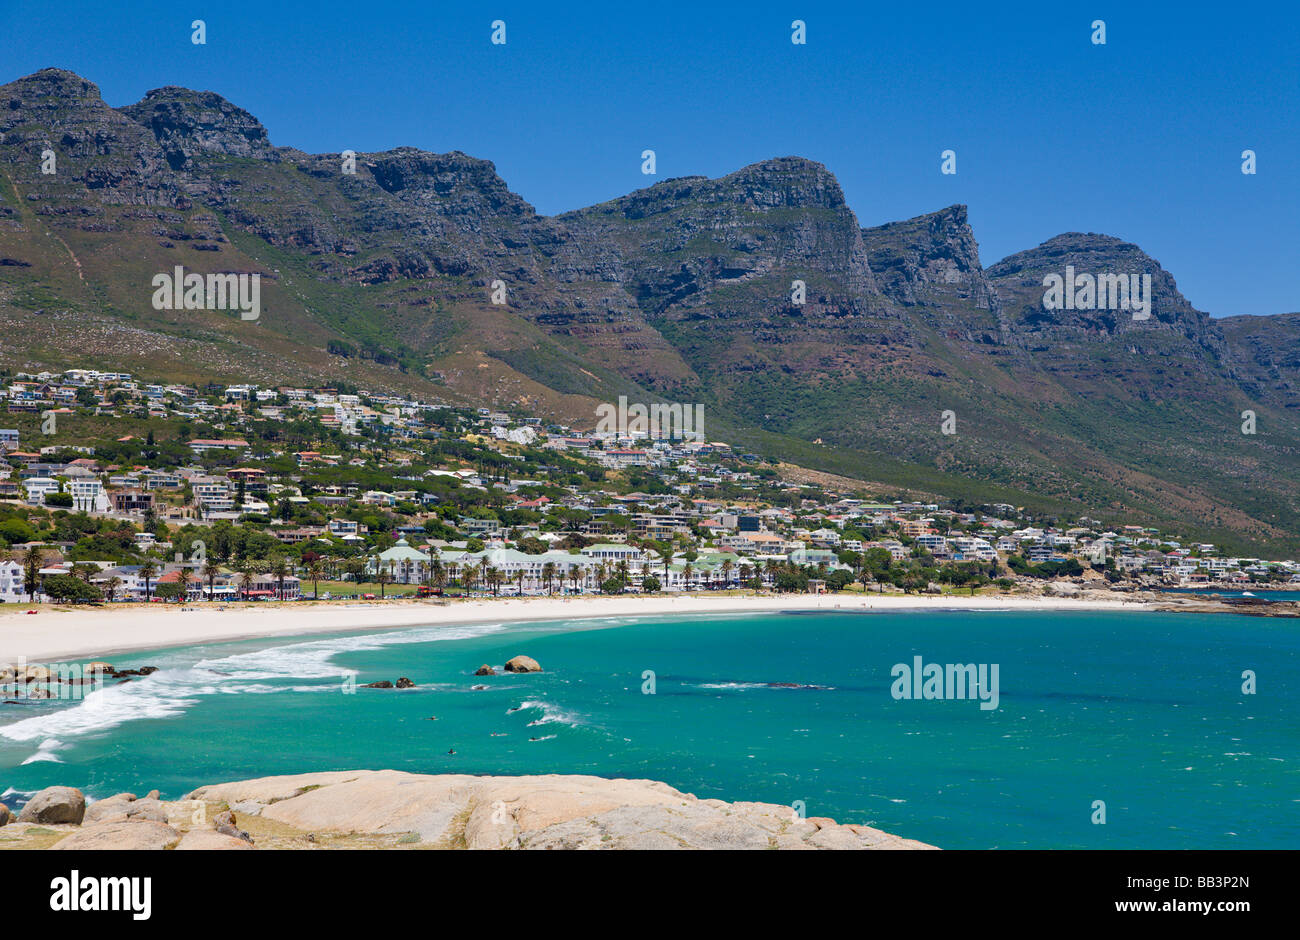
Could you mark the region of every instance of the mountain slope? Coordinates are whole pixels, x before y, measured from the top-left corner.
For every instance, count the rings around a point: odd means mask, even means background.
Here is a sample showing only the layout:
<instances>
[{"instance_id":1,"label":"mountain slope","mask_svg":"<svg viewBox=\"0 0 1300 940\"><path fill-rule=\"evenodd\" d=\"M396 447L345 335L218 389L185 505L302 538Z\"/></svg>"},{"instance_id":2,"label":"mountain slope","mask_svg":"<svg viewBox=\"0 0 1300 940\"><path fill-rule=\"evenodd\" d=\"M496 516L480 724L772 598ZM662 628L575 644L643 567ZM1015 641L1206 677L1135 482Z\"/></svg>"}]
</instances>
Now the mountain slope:
<instances>
[{"instance_id":1,"label":"mountain slope","mask_svg":"<svg viewBox=\"0 0 1300 940\"><path fill-rule=\"evenodd\" d=\"M795 156L766 160L720 178L671 179L600 205L550 218L537 214L483 159L404 148L355 155L355 173L340 154L311 155L275 144L257 118L217 94L166 86L115 110L81 77L52 68L0 88L0 363L10 371L76 364L120 368L159 378L393 388L435 399L518 407L582 427L594 424L596 404L616 397L705 403L711 432L807 466L975 502L994 499L1107 519L1168 524L1229 545L1300 548L1300 437L1296 425L1300 316L1214 320L1183 299L1172 276L1137 246L1103 235L1067 233L985 268L963 205L863 229L827 167ZM190 271L259 273L263 315L252 323L229 311L153 310L151 279L180 265ZM1044 276L1079 272L1150 274L1154 291L1150 320L1111 310L1048 310L1043 305ZM1257 410L1259 434L1242 435L1240 413ZM40 172L45 151L55 153L56 173ZM956 434L942 433L945 412L956 417Z\"/></svg>"}]
</instances>

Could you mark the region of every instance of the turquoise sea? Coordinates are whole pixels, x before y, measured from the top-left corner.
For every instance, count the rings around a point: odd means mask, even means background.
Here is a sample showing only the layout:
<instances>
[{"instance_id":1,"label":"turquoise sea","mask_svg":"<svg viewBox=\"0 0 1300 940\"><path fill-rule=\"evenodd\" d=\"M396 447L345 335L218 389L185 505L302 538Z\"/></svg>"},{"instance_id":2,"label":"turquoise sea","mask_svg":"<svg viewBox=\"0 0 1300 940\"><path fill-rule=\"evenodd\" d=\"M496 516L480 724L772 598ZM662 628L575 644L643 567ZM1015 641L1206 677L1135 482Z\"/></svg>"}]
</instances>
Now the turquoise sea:
<instances>
[{"instance_id":1,"label":"turquoise sea","mask_svg":"<svg viewBox=\"0 0 1300 940\"><path fill-rule=\"evenodd\" d=\"M1225 598L1239 598L1249 594L1258 598L1269 601L1295 601L1300 600L1300 591L1279 589L1260 589L1250 588L1237 590L1231 589L1201 588L1171 588L1162 590L1161 593L1181 594L1205 596L1218 595Z\"/></svg>"},{"instance_id":2,"label":"turquoise sea","mask_svg":"<svg viewBox=\"0 0 1300 940\"><path fill-rule=\"evenodd\" d=\"M118 668L157 665L159 673L92 694L86 701L0 705L0 798L13 807L47 784L75 784L94 797L157 787L172 799L203 783L324 769L391 768L424 773L579 773L659 779L702 797L802 804L805 814L867 824L949 848L1298 848L1300 838L1300 625L1285 619L1131 612L911 611L695 616L470 625L190 647L111 658ZM918 656L926 663L998 664L999 708L983 711L976 700L894 700L891 669ZM523 653L538 659L545 673L476 679L473 670ZM408 676L419 685L413 691L350 689L351 672L359 683ZM1243 670L1256 672L1257 693L1242 694ZM1105 825L1092 823L1097 800L1105 802Z\"/></svg>"}]
</instances>

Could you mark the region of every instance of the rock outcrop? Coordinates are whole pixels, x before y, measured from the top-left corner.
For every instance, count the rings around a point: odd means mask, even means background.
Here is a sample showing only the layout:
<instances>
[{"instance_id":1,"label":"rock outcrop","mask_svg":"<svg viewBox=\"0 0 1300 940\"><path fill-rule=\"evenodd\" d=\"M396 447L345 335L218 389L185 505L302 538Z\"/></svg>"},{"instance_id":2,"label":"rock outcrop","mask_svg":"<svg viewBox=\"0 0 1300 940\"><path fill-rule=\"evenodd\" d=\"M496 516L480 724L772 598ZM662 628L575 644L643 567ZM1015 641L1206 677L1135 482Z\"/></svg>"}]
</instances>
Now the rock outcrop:
<instances>
[{"instance_id":1,"label":"rock outcrop","mask_svg":"<svg viewBox=\"0 0 1300 940\"><path fill-rule=\"evenodd\" d=\"M666 849L717 848L862 849L933 848L862 825L843 825L826 818L801 819L788 807L770 804L701 800L659 782L578 776L483 777L463 775L420 775L388 770L316 773L266 778L201 787L188 796L197 801L261 805L259 817L303 832L403 836L414 834L421 843L447 848L497 849L502 848L547 849L609 848Z\"/></svg>"},{"instance_id":2,"label":"rock outcrop","mask_svg":"<svg viewBox=\"0 0 1300 940\"><path fill-rule=\"evenodd\" d=\"M505 663L504 668L505 672L518 673L541 672L542 668L535 659L524 655L519 655L514 657Z\"/></svg>"},{"instance_id":3,"label":"rock outcrop","mask_svg":"<svg viewBox=\"0 0 1300 940\"><path fill-rule=\"evenodd\" d=\"M51 847L57 850L161 850L175 847L181 841L181 833L176 829L164 823L151 820L122 820L99 823L85 827L60 840Z\"/></svg>"},{"instance_id":4,"label":"rock outcrop","mask_svg":"<svg viewBox=\"0 0 1300 940\"><path fill-rule=\"evenodd\" d=\"M557 775L521 776L424 775L385 770L321 772L261 778L201 787L178 801L159 800L153 793L138 801L123 793L95 802L82 825L40 811L40 822L23 819L7 827L5 841L13 848L164 850L334 849L419 847L450 849L926 849L934 847L862 825L842 824L827 818L801 818L788 806L698 798L657 781ZM59 795L43 791L42 806L54 806Z\"/></svg>"}]
</instances>

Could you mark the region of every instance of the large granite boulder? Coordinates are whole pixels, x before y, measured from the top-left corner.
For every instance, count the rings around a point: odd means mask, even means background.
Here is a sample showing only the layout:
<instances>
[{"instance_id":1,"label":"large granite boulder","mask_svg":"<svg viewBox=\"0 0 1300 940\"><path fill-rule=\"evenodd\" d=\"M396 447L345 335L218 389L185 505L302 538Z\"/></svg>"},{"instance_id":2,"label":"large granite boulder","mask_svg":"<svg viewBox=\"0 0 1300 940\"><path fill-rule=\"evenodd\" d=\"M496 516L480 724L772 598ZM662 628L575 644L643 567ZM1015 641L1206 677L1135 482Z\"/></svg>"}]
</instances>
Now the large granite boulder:
<instances>
[{"instance_id":1,"label":"large granite boulder","mask_svg":"<svg viewBox=\"0 0 1300 940\"><path fill-rule=\"evenodd\" d=\"M542 667L533 658L523 655L519 655L514 657L505 663L504 668L506 672L517 673L542 672Z\"/></svg>"},{"instance_id":2,"label":"large granite boulder","mask_svg":"<svg viewBox=\"0 0 1300 940\"><path fill-rule=\"evenodd\" d=\"M46 788L36 793L24 807L19 816L19 822L25 822L47 824L81 824L86 811L86 801L83 793L76 788L55 786Z\"/></svg>"}]
</instances>

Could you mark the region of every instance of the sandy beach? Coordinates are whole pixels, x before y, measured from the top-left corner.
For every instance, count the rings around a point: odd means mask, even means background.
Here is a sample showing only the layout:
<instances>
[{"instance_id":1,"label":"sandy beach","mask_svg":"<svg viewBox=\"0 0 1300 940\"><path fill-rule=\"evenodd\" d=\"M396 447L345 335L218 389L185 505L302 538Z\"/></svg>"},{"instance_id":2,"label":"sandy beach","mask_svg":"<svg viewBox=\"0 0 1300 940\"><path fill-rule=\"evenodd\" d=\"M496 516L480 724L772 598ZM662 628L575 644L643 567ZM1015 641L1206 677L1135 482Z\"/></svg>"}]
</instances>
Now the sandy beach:
<instances>
[{"instance_id":1,"label":"sandy beach","mask_svg":"<svg viewBox=\"0 0 1300 940\"><path fill-rule=\"evenodd\" d=\"M398 600L367 602L310 602L213 605L133 604L91 609L18 605L0 613L0 663L61 661L206 643L312 634L394 629L428 625L614 617L803 610L918 610L922 609L1021 610L1144 609L1150 605L1121 600L1009 596L908 595L858 595L710 596L538 597L437 601ZM40 610L36 615L25 614L28 609Z\"/></svg>"}]
</instances>

